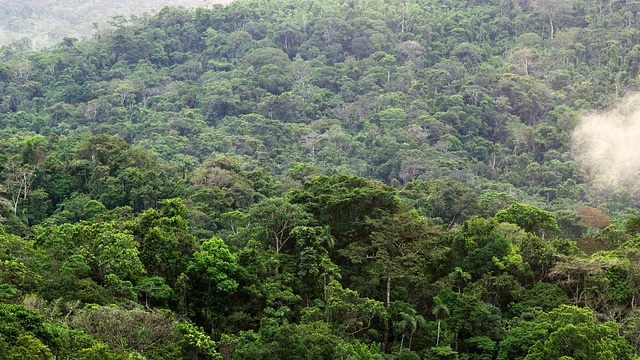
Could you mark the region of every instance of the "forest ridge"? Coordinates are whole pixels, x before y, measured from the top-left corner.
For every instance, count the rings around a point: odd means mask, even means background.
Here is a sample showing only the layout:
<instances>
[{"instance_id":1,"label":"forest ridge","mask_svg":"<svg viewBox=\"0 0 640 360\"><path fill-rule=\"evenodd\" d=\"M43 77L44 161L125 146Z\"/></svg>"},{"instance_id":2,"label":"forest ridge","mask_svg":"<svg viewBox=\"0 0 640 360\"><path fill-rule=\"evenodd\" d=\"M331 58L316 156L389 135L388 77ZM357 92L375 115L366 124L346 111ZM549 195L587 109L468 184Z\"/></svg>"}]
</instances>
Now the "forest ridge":
<instances>
[{"instance_id":1,"label":"forest ridge","mask_svg":"<svg viewBox=\"0 0 640 360\"><path fill-rule=\"evenodd\" d=\"M165 6L176 6L193 7L216 3L223 4L231 2L230 0L110 0L4 0L0 5L0 45L7 45L15 41L25 41L37 49L52 45L59 42L65 37L88 38L98 30L109 26L109 22L115 17L145 16L158 11Z\"/></svg>"},{"instance_id":2,"label":"forest ridge","mask_svg":"<svg viewBox=\"0 0 640 360\"><path fill-rule=\"evenodd\" d=\"M148 17L113 17L109 26L84 41L67 35L53 46L32 52L30 40L19 40L0 48L0 359L636 359L640 349L640 314L636 306L640 291L640 216L635 174L633 149L635 129L640 48L640 5L630 1L427 1L275 1L259 0L187 9L169 6ZM596 144L615 158L591 156Z\"/></svg>"}]
</instances>

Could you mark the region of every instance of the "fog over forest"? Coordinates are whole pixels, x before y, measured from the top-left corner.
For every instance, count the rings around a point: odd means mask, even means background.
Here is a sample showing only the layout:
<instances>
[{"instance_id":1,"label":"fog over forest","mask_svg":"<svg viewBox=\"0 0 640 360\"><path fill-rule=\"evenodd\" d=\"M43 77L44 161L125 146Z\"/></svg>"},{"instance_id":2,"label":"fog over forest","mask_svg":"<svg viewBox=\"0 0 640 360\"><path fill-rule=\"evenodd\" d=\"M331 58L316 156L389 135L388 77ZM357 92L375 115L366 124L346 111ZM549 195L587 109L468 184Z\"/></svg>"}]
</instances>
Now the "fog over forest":
<instances>
[{"instance_id":1,"label":"fog over forest","mask_svg":"<svg viewBox=\"0 0 640 360\"><path fill-rule=\"evenodd\" d=\"M131 16L141 16L155 13L167 5L191 7L230 3L232 0L1 0L0 5L0 45L6 45L15 42L38 49L58 42L65 37L81 38L93 35L96 25L104 29L114 17L122 16L127 19Z\"/></svg>"},{"instance_id":2,"label":"fog over forest","mask_svg":"<svg viewBox=\"0 0 640 360\"><path fill-rule=\"evenodd\" d=\"M638 146L637 139L640 132L640 94L635 93L626 97L609 111L601 112L594 112L583 117L581 122L573 134L573 148L575 156L587 173L590 179L600 191L615 191L622 187L634 194L638 193L637 177L640 170Z\"/></svg>"}]
</instances>

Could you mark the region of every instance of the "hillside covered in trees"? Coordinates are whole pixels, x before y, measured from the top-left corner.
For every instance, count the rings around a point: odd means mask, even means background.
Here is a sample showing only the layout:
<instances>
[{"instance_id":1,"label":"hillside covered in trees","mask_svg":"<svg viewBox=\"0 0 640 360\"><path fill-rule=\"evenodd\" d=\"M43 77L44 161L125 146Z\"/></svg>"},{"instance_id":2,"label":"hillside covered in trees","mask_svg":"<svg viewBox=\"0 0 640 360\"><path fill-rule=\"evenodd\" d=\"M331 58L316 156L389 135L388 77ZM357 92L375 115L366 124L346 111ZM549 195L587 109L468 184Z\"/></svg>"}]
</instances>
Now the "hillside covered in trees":
<instances>
[{"instance_id":1,"label":"hillside covered in trees","mask_svg":"<svg viewBox=\"0 0 640 360\"><path fill-rule=\"evenodd\" d=\"M168 5L190 7L200 6L213 3L229 3L229 0L88 0L3 0L0 4L0 45L7 45L13 42L22 43L22 46L34 47L38 49L59 42L65 37L87 38L97 30L108 27L110 22L125 20L131 16L142 16L156 12ZM114 17L126 17L114 19Z\"/></svg>"},{"instance_id":2,"label":"hillside covered in trees","mask_svg":"<svg viewBox=\"0 0 640 360\"><path fill-rule=\"evenodd\" d=\"M637 100L619 101L638 90L640 63L640 4L630 1L492 1L380 0L276 1L259 0L189 9L169 7L148 18L114 18L110 27L83 41L68 36L54 46L32 53L23 41L0 47L0 359L636 359L640 351L640 214L633 138L614 138L605 152L625 155L616 161L587 161L601 139L587 136L634 128Z\"/></svg>"}]
</instances>

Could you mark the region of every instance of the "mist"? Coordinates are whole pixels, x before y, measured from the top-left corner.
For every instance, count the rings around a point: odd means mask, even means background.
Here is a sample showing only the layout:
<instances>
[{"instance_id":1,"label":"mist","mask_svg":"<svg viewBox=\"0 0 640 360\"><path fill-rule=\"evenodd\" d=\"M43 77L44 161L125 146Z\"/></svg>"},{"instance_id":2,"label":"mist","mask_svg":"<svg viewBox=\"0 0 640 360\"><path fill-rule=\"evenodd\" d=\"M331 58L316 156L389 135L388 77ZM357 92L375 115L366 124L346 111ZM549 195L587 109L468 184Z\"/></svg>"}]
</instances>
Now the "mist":
<instances>
[{"instance_id":1,"label":"mist","mask_svg":"<svg viewBox=\"0 0 640 360\"><path fill-rule=\"evenodd\" d=\"M597 189L601 191L616 191L624 188L636 195L640 194L640 186L638 181L640 177L640 93L625 98L609 111L594 113L583 116L579 125L573 133L573 151L575 158L586 172L589 182Z\"/></svg>"},{"instance_id":2,"label":"mist","mask_svg":"<svg viewBox=\"0 0 640 360\"><path fill-rule=\"evenodd\" d=\"M95 31L95 25L103 29L114 16L122 16L129 19L131 15L142 16L156 12L168 5L182 6L187 8L217 4L228 4L233 0L0 0L0 45L7 45L18 41L25 45L24 39L28 39L29 46L33 49L39 49L59 42L65 37L72 37L80 39L90 37Z\"/></svg>"}]
</instances>

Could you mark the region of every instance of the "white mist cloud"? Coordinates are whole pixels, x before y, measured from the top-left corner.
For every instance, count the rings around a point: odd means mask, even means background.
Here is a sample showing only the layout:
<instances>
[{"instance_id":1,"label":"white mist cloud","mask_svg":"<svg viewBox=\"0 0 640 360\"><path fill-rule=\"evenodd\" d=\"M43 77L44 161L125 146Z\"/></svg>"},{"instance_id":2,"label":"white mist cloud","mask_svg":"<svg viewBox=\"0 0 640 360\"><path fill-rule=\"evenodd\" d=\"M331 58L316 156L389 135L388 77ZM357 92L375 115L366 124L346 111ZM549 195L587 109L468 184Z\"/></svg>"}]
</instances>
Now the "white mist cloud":
<instances>
[{"instance_id":1,"label":"white mist cloud","mask_svg":"<svg viewBox=\"0 0 640 360\"><path fill-rule=\"evenodd\" d=\"M625 98L619 104L609 111L585 115L573 134L573 151L576 159L587 173L591 182L602 189L616 190L622 187L627 188L636 194L640 188L638 181L640 177L640 93Z\"/></svg>"}]
</instances>

